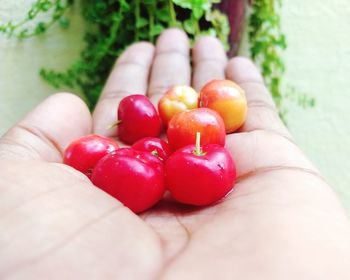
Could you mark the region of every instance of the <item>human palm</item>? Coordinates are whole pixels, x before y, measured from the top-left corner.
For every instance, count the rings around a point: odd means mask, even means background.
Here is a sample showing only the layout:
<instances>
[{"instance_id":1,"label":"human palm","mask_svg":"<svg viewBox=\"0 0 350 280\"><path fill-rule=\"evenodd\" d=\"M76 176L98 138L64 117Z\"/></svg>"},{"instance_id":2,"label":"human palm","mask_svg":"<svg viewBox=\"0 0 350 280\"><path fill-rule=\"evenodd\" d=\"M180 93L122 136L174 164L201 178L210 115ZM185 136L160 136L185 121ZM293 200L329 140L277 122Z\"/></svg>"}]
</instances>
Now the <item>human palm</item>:
<instances>
[{"instance_id":1,"label":"human palm","mask_svg":"<svg viewBox=\"0 0 350 280\"><path fill-rule=\"evenodd\" d=\"M205 37L198 40L193 49L193 73L192 84L197 90L210 79L226 77L235 81L245 89L249 107L247 120L240 132L226 136L226 145L236 161L238 177L233 191L221 201L211 206L202 208L185 206L175 203L168 197L153 208L137 216L116 200L92 185L84 175L62 164L62 151L73 139L93 132L115 137L115 130L108 128L115 120L117 104L126 94L147 93L155 104L166 89L175 84L191 84L191 73L188 40L180 30L170 29L162 34L155 48L149 43L137 43L127 49L117 62L107 82L92 118L83 102L71 94L58 94L47 99L0 140L0 260L0 278L51 279L273 279L335 279L347 279L346 263L350 258L350 229L348 220L337 200L318 172L297 147L276 113L273 102L253 64L245 58L234 58L227 63L224 51L216 39Z\"/></svg>"}]
</instances>

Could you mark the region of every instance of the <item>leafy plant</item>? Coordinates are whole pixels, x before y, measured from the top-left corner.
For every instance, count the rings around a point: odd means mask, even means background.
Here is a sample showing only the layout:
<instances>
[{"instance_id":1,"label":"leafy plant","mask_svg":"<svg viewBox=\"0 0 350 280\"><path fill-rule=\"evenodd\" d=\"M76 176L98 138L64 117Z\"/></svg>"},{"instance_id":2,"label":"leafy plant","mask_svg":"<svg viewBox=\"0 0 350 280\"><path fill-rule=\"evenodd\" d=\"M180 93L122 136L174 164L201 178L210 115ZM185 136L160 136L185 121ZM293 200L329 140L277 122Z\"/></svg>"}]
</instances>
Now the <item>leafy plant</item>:
<instances>
[{"instance_id":1,"label":"leafy plant","mask_svg":"<svg viewBox=\"0 0 350 280\"><path fill-rule=\"evenodd\" d=\"M95 105L107 76L115 60L126 47L135 41L144 40L154 42L156 37L167 27L182 27L187 33L192 41L200 34L208 34L216 36L222 41L226 48L229 46L227 40L230 29L227 17L213 6L221 0L107 0L102 1L86 0L81 0L82 14L88 27L84 36L85 46L79 58L64 72L59 72L49 69L41 69L40 75L56 88L64 86L81 90L91 108ZM276 103L281 116L285 119L286 109L283 102L287 97L305 108L314 106L314 99L300 93L290 86L283 90L282 79L285 69L282 55L287 46L285 35L281 32L279 10L282 4L280 0L253 0L252 5L249 24L249 35L251 56L261 68L262 73ZM53 24L58 23L62 28L66 28L70 25L66 13L77 0L36 0L24 19L18 23L8 22L0 25L0 32L20 39L42 34L50 28ZM43 17L44 13L51 16Z\"/></svg>"},{"instance_id":2,"label":"leafy plant","mask_svg":"<svg viewBox=\"0 0 350 280\"><path fill-rule=\"evenodd\" d=\"M154 42L155 38L167 27L182 27L193 41L199 34L211 34L220 38L227 47L227 40L229 32L229 24L226 17L212 6L221 0L135 0L130 1L122 0L107 0L103 1L87 0L82 0L82 14L89 28L84 36L85 46L79 58L63 73L48 69L42 69L39 74L56 88L63 86L74 88L80 88L91 108L95 105L107 76L116 58L127 46L136 41L143 40ZM16 24L11 22L0 25L0 32L20 38L24 38L41 34L56 22L65 28L70 24L65 15L66 11L74 4L75 0L36 0L24 20ZM46 21L40 21L30 30L28 26L43 13L50 13L50 18Z\"/></svg>"},{"instance_id":3,"label":"leafy plant","mask_svg":"<svg viewBox=\"0 0 350 280\"><path fill-rule=\"evenodd\" d=\"M6 23L0 24L0 32L8 35L9 37L14 36L21 39L30 37L38 35L44 33L48 29L55 23L58 22L62 28L67 28L69 25L69 21L64 15L68 8L73 4L73 0L57 0L53 1L47 0L38 0L33 3L25 18L21 21L17 23L10 21ZM50 17L44 21L38 21L34 27L30 28L28 23L29 23L43 14L50 14Z\"/></svg>"}]
</instances>

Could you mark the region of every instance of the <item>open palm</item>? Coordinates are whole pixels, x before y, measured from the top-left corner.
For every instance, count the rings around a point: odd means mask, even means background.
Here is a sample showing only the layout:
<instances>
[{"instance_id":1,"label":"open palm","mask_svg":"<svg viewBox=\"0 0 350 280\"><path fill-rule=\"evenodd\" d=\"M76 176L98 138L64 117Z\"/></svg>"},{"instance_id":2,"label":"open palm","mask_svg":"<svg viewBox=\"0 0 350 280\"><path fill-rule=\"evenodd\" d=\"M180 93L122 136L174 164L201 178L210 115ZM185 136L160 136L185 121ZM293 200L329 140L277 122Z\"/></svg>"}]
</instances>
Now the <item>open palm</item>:
<instances>
[{"instance_id":1,"label":"open palm","mask_svg":"<svg viewBox=\"0 0 350 280\"><path fill-rule=\"evenodd\" d=\"M193 67L192 80L188 40L185 34L175 29L169 29L161 35L155 47L148 43L138 43L128 48L118 60L107 82L92 118L85 105L79 98L69 94L57 94L47 99L0 140L0 279L234 279L336 279L348 279L347 266L350 256L350 228L348 219L333 193L318 172L297 147L276 113L275 107L258 71L247 58L233 58L228 63L221 44L215 38L203 37L197 41L192 51ZM239 133L228 135L226 147L230 150L237 164L238 180L233 191L223 200L213 206L197 208L176 204L170 199L165 199L152 209L138 216L134 214L117 201L92 185L84 175L62 164L62 151L73 139L93 132L115 137L115 131L107 128L115 121L118 102L127 95L136 93L147 94L155 104L168 87L179 84L191 84L198 90L210 79L233 79L245 89L249 107L247 121Z\"/></svg>"}]
</instances>

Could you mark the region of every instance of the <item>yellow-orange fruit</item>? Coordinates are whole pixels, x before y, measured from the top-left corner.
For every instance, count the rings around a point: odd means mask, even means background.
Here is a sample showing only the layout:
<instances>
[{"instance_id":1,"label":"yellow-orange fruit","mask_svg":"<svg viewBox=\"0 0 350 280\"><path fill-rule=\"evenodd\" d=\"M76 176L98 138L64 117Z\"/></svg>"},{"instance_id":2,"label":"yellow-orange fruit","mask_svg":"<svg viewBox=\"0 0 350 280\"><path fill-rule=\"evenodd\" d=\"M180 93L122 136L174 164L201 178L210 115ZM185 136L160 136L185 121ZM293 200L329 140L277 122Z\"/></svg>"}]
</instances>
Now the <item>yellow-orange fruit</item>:
<instances>
[{"instance_id":1,"label":"yellow-orange fruit","mask_svg":"<svg viewBox=\"0 0 350 280\"><path fill-rule=\"evenodd\" d=\"M247 113L247 103L244 90L239 86L235 83L229 80L212 80L203 87L200 93L199 100L199 107L204 107L209 108L216 111L223 118L225 126L226 133L231 133L235 131L242 126L245 121Z\"/></svg>"}]
</instances>

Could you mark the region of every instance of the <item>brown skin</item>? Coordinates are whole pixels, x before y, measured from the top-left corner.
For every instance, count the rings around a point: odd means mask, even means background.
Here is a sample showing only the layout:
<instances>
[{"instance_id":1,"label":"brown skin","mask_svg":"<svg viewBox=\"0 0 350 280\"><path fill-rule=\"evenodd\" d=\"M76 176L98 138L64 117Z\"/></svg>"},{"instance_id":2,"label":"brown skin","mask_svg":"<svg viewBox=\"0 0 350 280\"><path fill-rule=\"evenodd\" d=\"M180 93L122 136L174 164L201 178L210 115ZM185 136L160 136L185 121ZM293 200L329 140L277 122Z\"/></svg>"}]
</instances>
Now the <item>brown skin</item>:
<instances>
[{"instance_id":1,"label":"brown skin","mask_svg":"<svg viewBox=\"0 0 350 280\"><path fill-rule=\"evenodd\" d=\"M227 146L237 161L238 181L233 191L222 201L213 206L201 209L182 206L167 200L154 209L137 216L94 186L80 173L62 164L62 151L73 139L92 132L110 135L116 132L106 128L114 121L119 100L129 93L147 93L156 104L162 92L176 84L190 84L189 42L182 32L173 29L163 32L155 48L147 43L139 43L132 46L121 56L111 74L92 119L84 103L72 94L52 95L5 135L0 142L0 278L43 279L142 279L349 279L350 239L349 221L335 195L316 169L297 147L278 117L271 98L263 84L261 76L252 63L244 58L234 58L227 63L222 46L216 39L205 37L198 40L193 50L194 67L193 86L198 90L210 79L232 79L245 90L249 106L247 120L241 132L227 136Z\"/></svg>"}]
</instances>

